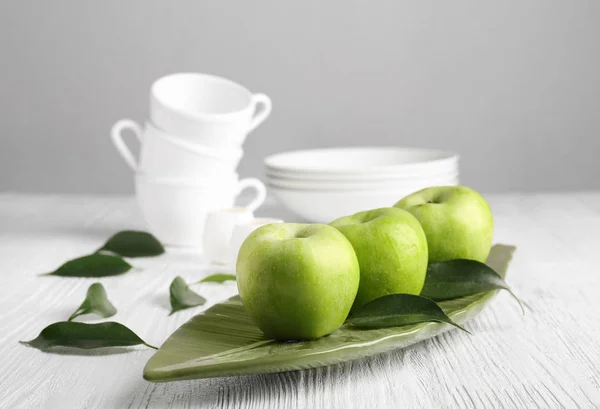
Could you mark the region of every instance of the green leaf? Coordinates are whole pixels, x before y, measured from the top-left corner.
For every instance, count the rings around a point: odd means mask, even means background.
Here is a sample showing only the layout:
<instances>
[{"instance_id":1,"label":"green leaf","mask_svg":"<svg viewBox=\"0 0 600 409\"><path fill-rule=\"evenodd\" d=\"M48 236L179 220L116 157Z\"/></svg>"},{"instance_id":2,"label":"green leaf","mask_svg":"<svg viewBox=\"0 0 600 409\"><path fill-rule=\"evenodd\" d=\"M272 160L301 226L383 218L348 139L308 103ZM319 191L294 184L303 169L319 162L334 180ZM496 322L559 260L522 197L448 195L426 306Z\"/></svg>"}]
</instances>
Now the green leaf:
<instances>
[{"instance_id":1,"label":"green leaf","mask_svg":"<svg viewBox=\"0 0 600 409\"><path fill-rule=\"evenodd\" d=\"M121 231L112 236L98 251L108 251L124 257L141 257L156 256L164 253L165 249L162 245L154 236L149 233L141 231Z\"/></svg>"},{"instance_id":2,"label":"green leaf","mask_svg":"<svg viewBox=\"0 0 600 409\"><path fill-rule=\"evenodd\" d=\"M201 280L196 283L197 284L203 283L207 282L222 283L226 281L236 281L236 276L232 274L222 274L218 273L220 274L215 274L208 276Z\"/></svg>"},{"instance_id":3,"label":"green leaf","mask_svg":"<svg viewBox=\"0 0 600 409\"><path fill-rule=\"evenodd\" d=\"M470 334L468 331L450 319L436 302L430 299L420 296L408 294L393 294L378 298L366 304L348 318L348 323L354 327L371 329L411 325L429 322L437 322L450 324Z\"/></svg>"},{"instance_id":4,"label":"green leaf","mask_svg":"<svg viewBox=\"0 0 600 409\"><path fill-rule=\"evenodd\" d=\"M523 312L523 308L519 300L510 289L501 276L489 266L483 263L477 261L460 259L441 262L432 263L428 266L426 279L421 295L437 301L452 299L492 290L505 290L509 292L519 304Z\"/></svg>"},{"instance_id":5,"label":"green leaf","mask_svg":"<svg viewBox=\"0 0 600 409\"><path fill-rule=\"evenodd\" d=\"M100 283L94 283L88 288L86 297L80 307L69 317L68 321L71 321L78 316L93 313L105 318L115 315L117 311L113 304L108 300L106 292L102 284Z\"/></svg>"},{"instance_id":6,"label":"green leaf","mask_svg":"<svg viewBox=\"0 0 600 409\"><path fill-rule=\"evenodd\" d=\"M107 322L95 324L89 324L85 323L64 321L51 324L42 330L38 336L33 340L26 342L20 341L22 343L38 349L43 350L56 346L71 347L82 349L90 349L107 347L124 346L145 345L156 350L157 348L148 344L136 335L133 331L121 324L116 322Z\"/></svg>"},{"instance_id":7,"label":"green leaf","mask_svg":"<svg viewBox=\"0 0 600 409\"><path fill-rule=\"evenodd\" d=\"M53 275L69 277L103 277L124 274L133 267L121 258L117 256L105 254L93 254L74 259L67 262L62 265L56 270L47 275Z\"/></svg>"},{"instance_id":8,"label":"green leaf","mask_svg":"<svg viewBox=\"0 0 600 409\"><path fill-rule=\"evenodd\" d=\"M189 287L181 277L177 276L172 282L170 286L170 301L172 309L170 315L178 311L194 307L203 305L206 301L203 297L190 289Z\"/></svg>"}]
</instances>

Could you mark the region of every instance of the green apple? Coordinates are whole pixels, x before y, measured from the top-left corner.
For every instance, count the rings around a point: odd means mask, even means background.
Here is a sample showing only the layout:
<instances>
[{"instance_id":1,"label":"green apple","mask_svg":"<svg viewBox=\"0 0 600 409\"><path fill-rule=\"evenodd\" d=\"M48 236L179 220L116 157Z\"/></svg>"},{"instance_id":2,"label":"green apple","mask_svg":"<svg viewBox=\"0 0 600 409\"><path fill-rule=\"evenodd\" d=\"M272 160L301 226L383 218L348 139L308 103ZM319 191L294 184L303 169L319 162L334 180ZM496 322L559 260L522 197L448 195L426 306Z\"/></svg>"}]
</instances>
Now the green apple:
<instances>
[{"instance_id":1,"label":"green apple","mask_svg":"<svg viewBox=\"0 0 600 409\"><path fill-rule=\"evenodd\" d=\"M493 234L493 218L491 210L486 200L475 190L462 186L440 186L423 189L408 196L396 203L395 207L407 210L419 220L427 237L429 252L429 261L433 262L457 259L469 259L485 262L491 249Z\"/></svg>"},{"instance_id":2,"label":"green apple","mask_svg":"<svg viewBox=\"0 0 600 409\"><path fill-rule=\"evenodd\" d=\"M356 253L360 267L360 285L353 309L357 308L377 298L391 294L403 293L419 295L425 282L428 257L428 251L426 237L418 221L408 212L395 208L381 208L362 212L335 220L329 224L338 229L351 243Z\"/></svg>"},{"instance_id":3,"label":"green apple","mask_svg":"<svg viewBox=\"0 0 600 409\"><path fill-rule=\"evenodd\" d=\"M253 319L266 336L279 340L299 340L314 339L330 334L342 325L347 317L356 295L360 277L358 261L351 244L339 231L328 225L312 224L276 223L260 227L248 236L241 246L236 265L237 283L242 302Z\"/></svg>"}]
</instances>

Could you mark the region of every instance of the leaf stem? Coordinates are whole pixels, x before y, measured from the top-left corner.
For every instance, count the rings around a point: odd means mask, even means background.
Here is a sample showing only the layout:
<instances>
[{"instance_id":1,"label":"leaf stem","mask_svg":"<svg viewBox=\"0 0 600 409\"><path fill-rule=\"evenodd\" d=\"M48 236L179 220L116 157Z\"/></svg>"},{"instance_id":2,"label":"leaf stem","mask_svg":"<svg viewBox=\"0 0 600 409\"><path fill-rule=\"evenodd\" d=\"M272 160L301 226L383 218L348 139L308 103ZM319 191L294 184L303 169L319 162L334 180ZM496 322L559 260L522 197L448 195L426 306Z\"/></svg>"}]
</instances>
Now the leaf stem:
<instances>
[{"instance_id":1,"label":"leaf stem","mask_svg":"<svg viewBox=\"0 0 600 409\"><path fill-rule=\"evenodd\" d=\"M456 323L452 321L450 322L445 322L469 334L470 335L474 335L469 331L467 330L463 327ZM444 321L439 321L442 322Z\"/></svg>"},{"instance_id":2,"label":"leaf stem","mask_svg":"<svg viewBox=\"0 0 600 409\"><path fill-rule=\"evenodd\" d=\"M88 313L91 311L84 309L77 309L67 320L67 321L71 321L77 317Z\"/></svg>"},{"instance_id":3,"label":"leaf stem","mask_svg":"<svg viewBox=\"0 0 600 409\"><path fill-rule=\"evenodd\" d=\"M508 293L516 300L520 307L522 312L522 315L525 316L525 312L524 307L520 300L511 290L507 288Z\"/></svg>"}]
</instances>

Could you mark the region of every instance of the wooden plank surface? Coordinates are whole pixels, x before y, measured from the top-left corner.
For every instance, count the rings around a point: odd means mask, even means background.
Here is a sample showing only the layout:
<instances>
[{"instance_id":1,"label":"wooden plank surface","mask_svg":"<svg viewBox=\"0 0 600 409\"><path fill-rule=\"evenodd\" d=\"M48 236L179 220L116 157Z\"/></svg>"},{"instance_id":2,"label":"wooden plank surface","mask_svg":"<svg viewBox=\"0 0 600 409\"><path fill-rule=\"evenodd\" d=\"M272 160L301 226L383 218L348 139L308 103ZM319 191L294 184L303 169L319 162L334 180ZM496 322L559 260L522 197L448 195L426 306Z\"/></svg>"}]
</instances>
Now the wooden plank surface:
<instances>
[{"instance_id":1,"label":"wooden plank surface","mask_svg":"<svg viewBox=\"0 0 600 409\"><path fill-rule=\"evenodd\" d=\"M75 354L46 353L20 345L17 341L33 339L45 325L67 318L83 299L88 285L101 280L118 311L114 320L127 325L151 344L161 344L171 332L202 309L187 310L169 317L168 285L177 274L191 282L211 273L199 254L176 251L155 259L132 260L137 270L120 277L104 278L100 280L36 276L70 259L96 249L112 233L127 228L144 228L133 199L125 197L38 196L5 193L0 195L0 408L189 408L202 407L251 408L435 408L439 407L490 408L600 408L600 273L595 258L600 248L600 193L488 195L497 221L495 241L519 246L507 279L527 306L524 318L515 302L503 293L468 327L473 337L456 330L404 350L354 362L320 369L268 375L155 384L142 380L142 368L153 351L144 348L118 349L107 355L92 351ZM236 292L234 282L221 285L209 284L195 288L212 304ZM294 219L273 203L262 210L260 214Z\"/></svg>"}]
</instances>

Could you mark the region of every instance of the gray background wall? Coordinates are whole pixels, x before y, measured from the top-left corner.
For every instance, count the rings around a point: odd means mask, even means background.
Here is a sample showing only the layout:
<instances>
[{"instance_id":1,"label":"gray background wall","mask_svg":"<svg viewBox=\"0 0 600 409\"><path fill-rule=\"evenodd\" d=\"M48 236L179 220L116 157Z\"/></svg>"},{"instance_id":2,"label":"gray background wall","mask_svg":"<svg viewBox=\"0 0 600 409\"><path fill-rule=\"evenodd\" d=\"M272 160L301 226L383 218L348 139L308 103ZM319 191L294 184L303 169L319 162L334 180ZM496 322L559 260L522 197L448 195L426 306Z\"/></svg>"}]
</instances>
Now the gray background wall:
<instances>
[{"instance_id":1,"label":"gray background wall","mask_svg":"<svg viewBox=\"0 0 600 409\"><path fill-rule=\"evenodd\" d=\"M274 113L248 140L240 172L245 175L262 175L262 159L270 153L290 149L342 145L404 145L449 149L461 152L463 182L486 191L600 188L600 1L479 1L323 0L283 1L65 1L2 0L0 8L0 190L89 193L125 193L134 191L131 174L109 142L108 132L114 121L127 116L142 121L147 115L147 89L155 78L176 71L196 71L220 74L273 97Z\"/></svg>"}]
</instances>

